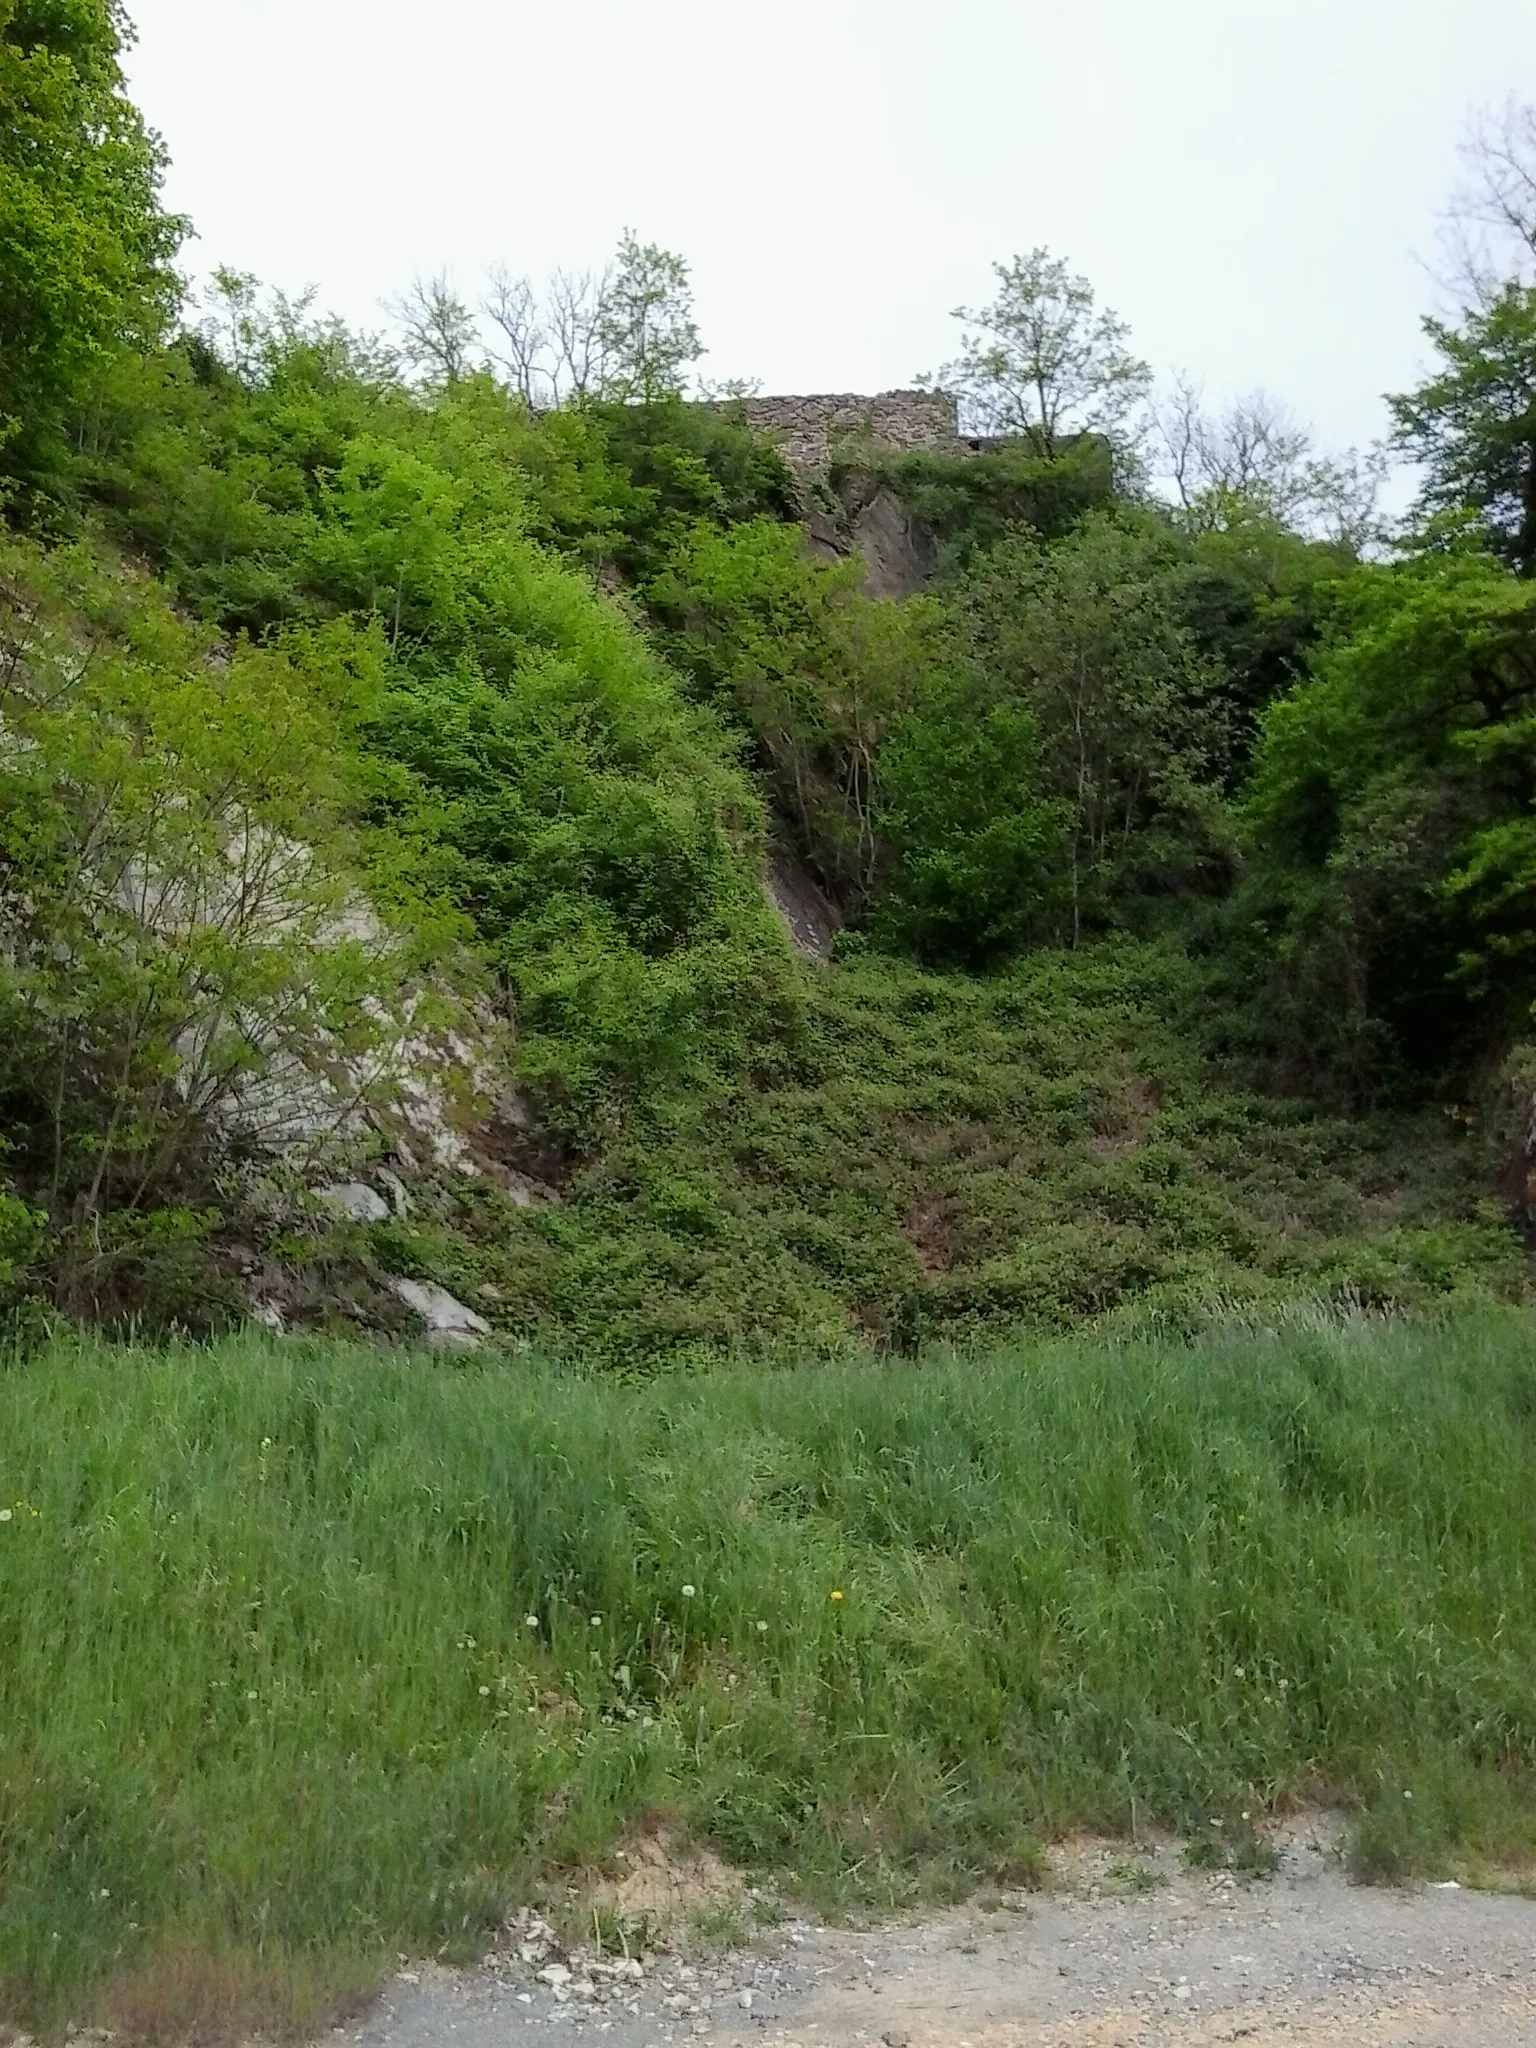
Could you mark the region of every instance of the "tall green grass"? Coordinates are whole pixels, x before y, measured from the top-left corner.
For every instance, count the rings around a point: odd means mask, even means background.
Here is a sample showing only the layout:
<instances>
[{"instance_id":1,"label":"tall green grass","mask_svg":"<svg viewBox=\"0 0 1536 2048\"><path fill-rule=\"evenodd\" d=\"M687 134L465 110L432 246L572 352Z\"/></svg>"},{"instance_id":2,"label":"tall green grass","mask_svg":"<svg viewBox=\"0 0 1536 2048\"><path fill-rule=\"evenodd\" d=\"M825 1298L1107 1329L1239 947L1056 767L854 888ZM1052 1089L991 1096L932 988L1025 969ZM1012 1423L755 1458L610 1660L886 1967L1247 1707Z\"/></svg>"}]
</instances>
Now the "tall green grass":
<instances>
[{"instance_id":1,"label":"tall green grass","mask_svg":"<svg viewBox=\"0 0 1536 2048\"><path fill-rule=\"evenodd\" d=\"M1219 1838L1288 1799L1337 1794L1356 1806L1374 1868L1525 1854L1536 1837L1536 1333L1523 1317L1493 1313L1441 1327L1342 1326L1214 1336L1193 1347L1044 1342L982 1358L714 1374L627 1387L503 1361L434 1362L246 1336L210 1350L129 1350L73 1339L0 1374L0 2010L31 2025L102 2010L154 2032L156 1970L215 2005L266 1976L297 2017L398 1950L472 1953L516 1898L660 1817L819 1897L888 1902L1030 1867L1041 1840L1076 1823L1127 1830L1157 1821Z\"/></svg>"}]
</instances>

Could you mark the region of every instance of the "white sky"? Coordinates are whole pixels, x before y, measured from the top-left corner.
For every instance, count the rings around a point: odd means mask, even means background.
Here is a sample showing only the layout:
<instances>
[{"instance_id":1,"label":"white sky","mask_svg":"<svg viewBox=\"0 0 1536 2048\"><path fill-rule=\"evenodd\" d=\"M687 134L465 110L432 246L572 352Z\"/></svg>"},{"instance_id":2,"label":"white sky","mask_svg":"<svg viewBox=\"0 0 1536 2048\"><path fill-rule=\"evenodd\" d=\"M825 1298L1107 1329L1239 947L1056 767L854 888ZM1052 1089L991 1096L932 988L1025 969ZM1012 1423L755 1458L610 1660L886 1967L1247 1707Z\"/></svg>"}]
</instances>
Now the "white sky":
<instances>
[{"instance_id":1,"label":"white sky","mask_svg":"<svg viewBox=\"0 0 1536 2048\"><path fill-rule=\"evenodd\" d=\"M1411 382L1424 358L1417 317L1434 304L1435 218L1457 176L1455 142L1477 104L1536 98L1536 4L1522 0L861 0L435 0L129 0L141 37L129 60L132 89L174 157L168 197L200 230L187 259L203 271L222 261L290 290L317 283L323 305L360 325L382 326L381 299L443 266L470 297L493 260L535 273L602 262L627 224L691 260L708 377L757 376L767 391L876 390L906 383L953 352L952 306L989 296L989 261L1044 242L1091 278L1159 372L1188 367L1215 401L1262 385L1335 444L1370 441L1384 429L1380 394Z\"/></svg>"}]
</instances>

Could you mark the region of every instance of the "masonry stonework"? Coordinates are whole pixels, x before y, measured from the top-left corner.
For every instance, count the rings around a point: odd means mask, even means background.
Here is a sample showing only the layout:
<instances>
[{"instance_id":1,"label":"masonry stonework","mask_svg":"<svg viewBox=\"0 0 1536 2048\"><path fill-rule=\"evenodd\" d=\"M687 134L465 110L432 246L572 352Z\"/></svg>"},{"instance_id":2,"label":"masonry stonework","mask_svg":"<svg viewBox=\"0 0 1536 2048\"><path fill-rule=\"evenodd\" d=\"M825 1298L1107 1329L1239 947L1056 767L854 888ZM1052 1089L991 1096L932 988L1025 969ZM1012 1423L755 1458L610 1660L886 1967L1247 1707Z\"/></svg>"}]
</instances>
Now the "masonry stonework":
<instances>
[{"instance_id":1,"label":"masonry stonework","mask_svg":"<svg viewBox=\"0 0 1536 2048\"><path fill-rule=\"evenodd\" d=\"M787 460L798 468L824 469L840 445L868 441L888 450L939 449L953 451L959 442L957 399L943 391L899 390L874 395L834 394L750 397L745 401L747 426L772 434L778 439Z\"/></svg>"}]
</instances>

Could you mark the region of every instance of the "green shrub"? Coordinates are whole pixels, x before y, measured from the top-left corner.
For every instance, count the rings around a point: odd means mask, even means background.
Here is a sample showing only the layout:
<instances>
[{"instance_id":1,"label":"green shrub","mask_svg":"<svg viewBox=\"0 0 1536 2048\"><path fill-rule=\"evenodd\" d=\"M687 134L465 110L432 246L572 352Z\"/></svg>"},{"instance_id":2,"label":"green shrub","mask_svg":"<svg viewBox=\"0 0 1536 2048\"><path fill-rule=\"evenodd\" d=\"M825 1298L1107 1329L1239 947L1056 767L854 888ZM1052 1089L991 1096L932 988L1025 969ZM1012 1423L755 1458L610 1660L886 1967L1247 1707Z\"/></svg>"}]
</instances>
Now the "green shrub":
<instances>
[{"instance_id":1,"label":"green shrub","mask_svg":"<svg viewBox=\"0 0 1536 2048\"><path fill-rule=\"evenodd\" d=\"M230 1114L253 1139L269 1073L375 1059L389 1007L412 963L406 945L354 911L360 865L344 826L361 778L347 740L378 680L380 649L348 629L297 632L266 647L223 649L176 618L152 586L105 568L85 549L52 552L0 535L0 921L0 1110L11 1177L49 1223L46 1256L56 1294L73 1309L100 1308L152 1267L165 1277L201 1228L219 1176ZM268 1105L278 1127L284 1122L281 1087ZM317 1129L311 1143L322 1154L331 1134Z\"/></svg>"},{"instance_id":2,"label":"green shrub","mask_svg":"<svg viewBox=\"0 0 1536 2048\"><path fill-rule=\"evenodd\" d=\"M862 595L858 563L829 565L809 557L800 528L761 518L721 531L699 524L687 534L647 594L668 627L666 644L701 692L749 731L770 795L801 853L830 892L856 910L875 883L881 862L879 752L891 724L912 699L923 657L919 623L906 607Z\"/></svg>"},{"instance_id":3,"label":"green shrub","mask_svg":"<svg viewBox=\"0 0 1536 2048\"><path fill-rule=\"evenodd\" d=\"M1238 958L1265 962L1264 1007L1272 1046L1294 1074L1329 1074L1360 1095L1400 1064L1442 1073L1486 1042L1518 1036L1534 993L1530 925L1535 844L1530 817L1531 709L1536 683L1536 590L1488 558L1459 549L1391 567L1362 569L1340 593L1333 631L1311 659L1307 676L1266 712L1243 810L1252 872L1235 909L1256 947L1234 946Z\"/></svg>"}]
</instances>

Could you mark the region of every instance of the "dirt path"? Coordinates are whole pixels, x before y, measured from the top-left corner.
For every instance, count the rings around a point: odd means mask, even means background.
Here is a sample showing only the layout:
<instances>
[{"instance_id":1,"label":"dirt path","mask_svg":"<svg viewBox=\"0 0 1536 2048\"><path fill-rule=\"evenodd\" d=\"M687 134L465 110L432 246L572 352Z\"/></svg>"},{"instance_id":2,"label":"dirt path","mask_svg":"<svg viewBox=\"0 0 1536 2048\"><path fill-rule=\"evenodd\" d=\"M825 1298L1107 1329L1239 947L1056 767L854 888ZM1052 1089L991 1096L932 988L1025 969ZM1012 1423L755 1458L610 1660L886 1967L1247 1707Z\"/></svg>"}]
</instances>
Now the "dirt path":
<instances>
[{"instance_id":1,"label":"dirt path","mask_svg":"<svg viewBox=\"0 0 1536 2048\"><path fill-rule=\"evenodd\" d=\"M615 2048L939 2048L1144 2048L1242 2042L1249 2048L1379 2048L1536 2048L1536 1901L1440 1887L1400 1893L1351 1887L1319 1841L1296 1841L1275 1878L1252 1883L1184 1872L1172 1852L1129 1860L1124 1851L1087 1852L1063 1870L1058 1890L861 1933L790 1923L749 1947L689 1964L660 1955L642 1978L622 1962L593 1969L590 1958L547 1961L537 1941L466 1974L403 1972L366 2020L346 2031L363 2048L514 2048L550 2040Z\"/></svg>"}]
</instances>

